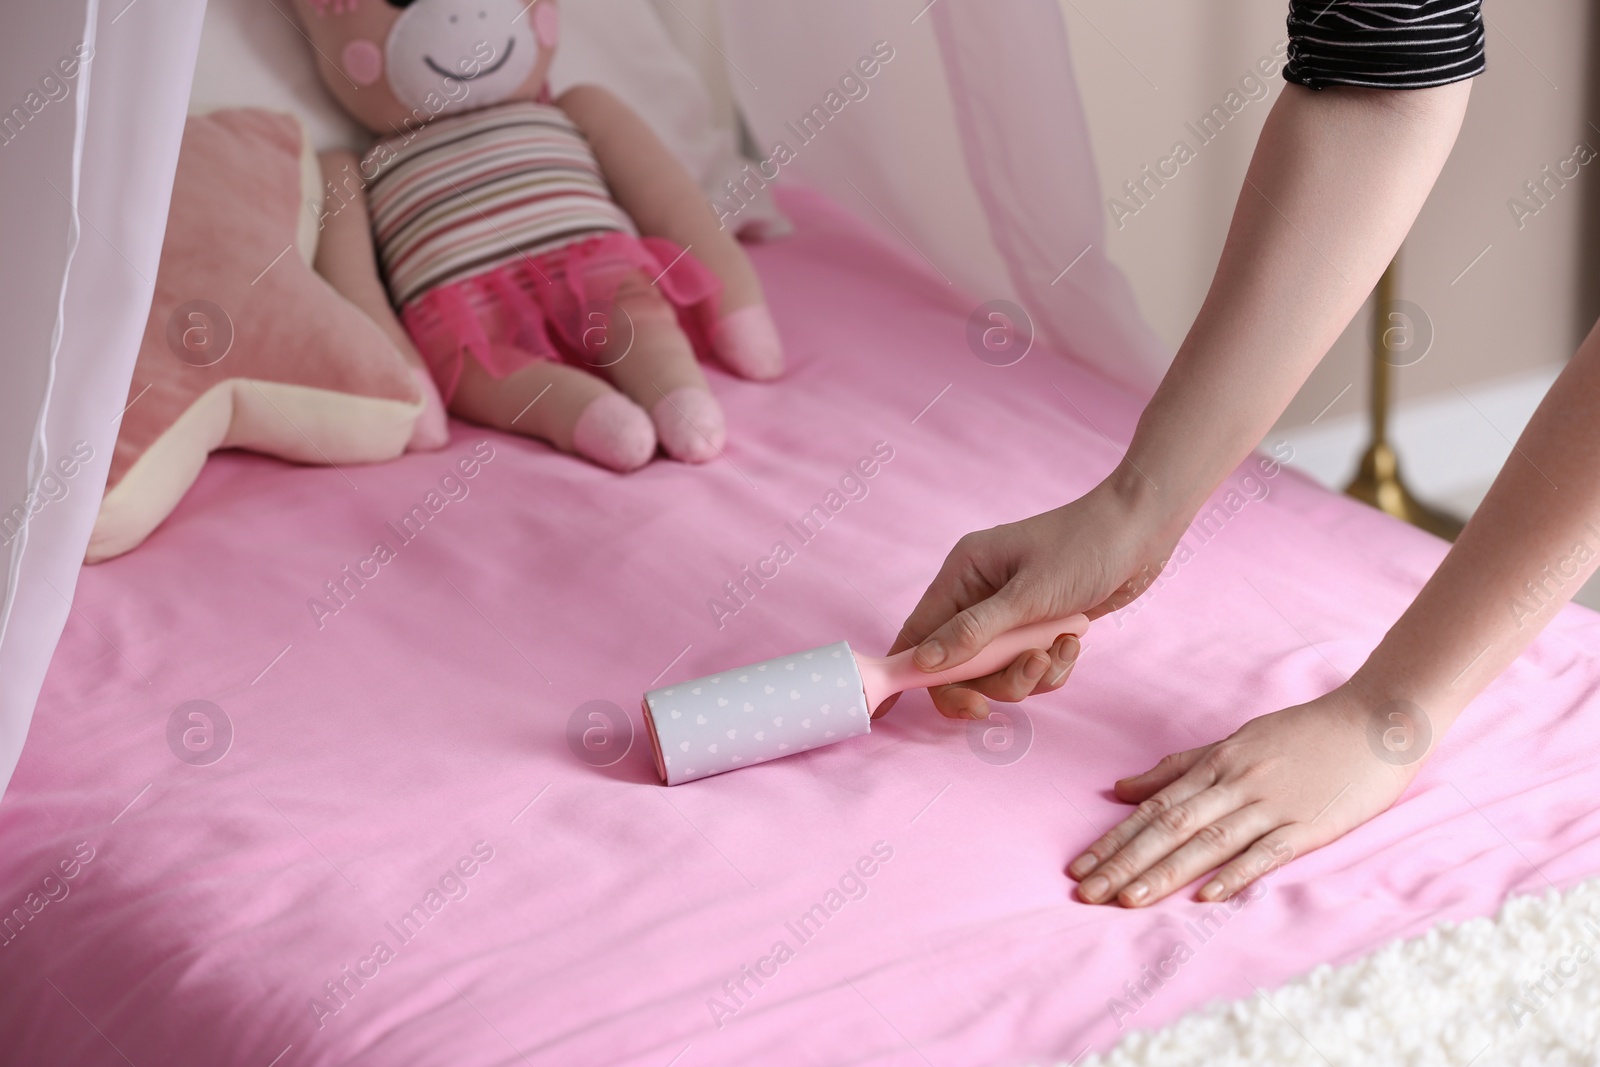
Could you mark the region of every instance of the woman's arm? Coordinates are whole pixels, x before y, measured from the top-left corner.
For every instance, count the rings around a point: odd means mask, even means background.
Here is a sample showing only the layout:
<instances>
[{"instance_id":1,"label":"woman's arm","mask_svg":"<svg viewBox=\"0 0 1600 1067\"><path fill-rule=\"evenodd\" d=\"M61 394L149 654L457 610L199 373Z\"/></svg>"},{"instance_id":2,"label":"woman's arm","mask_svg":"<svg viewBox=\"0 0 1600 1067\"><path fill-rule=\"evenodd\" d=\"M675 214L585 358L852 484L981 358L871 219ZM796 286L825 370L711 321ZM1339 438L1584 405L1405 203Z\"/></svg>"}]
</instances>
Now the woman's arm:
<instances>
[{"instance_id":1,"label":"woman's arm","mask_svg":"<svg viewBox=\"0 0 1600 1067\"><path fill-rule=\"evenodd\" d=\"M1470 81L1406 92L1338 87L1317 91L1287 83L1263 128L1207 299L1171 367L1142 416L1126 457L1098 488L1060 510L963 537L906 623L894 652L920 641L917 662L930 671L965 661L1002 631L1040 619L1114 610L1142 592L1204 500L1261 439L1366 298L1416 216L1453 145L1470 93ZM987 713L983 695L1009 701L1062 684L1076 655L1076 643L1068 639L1046 654L1036 649L989 678L934 690L934 701L946 716L979 717Z\"/></svg>"},{"instance_id":2,"label":"woman's arm","mask_svg":"<svg viewBox=\"0 0 1600 1067\"><path fill-rule=\"evenodd\" d=\"M1148 498L1154 520L1176 535L1226 475L1258 444L1368 296L1407 233L1455 142L1472 84L1466 81L1411 93L1341 87L1315 91L1288 83L1265 125L1245 179L1211 289L1167 375L1143 413L1119 476L1133 494Z\"/></svg>"},{"instance_id":3,"label":"woman's arm","mask_svg":"<svg viewBox=\"0 0 1600 1067\"><path fill-rule=\"evenodd\" d=\"M1201 890L1202 899L1226 899L1287 858L1329 843L1391 805L1410 781L1424 758L1473 697L1514 660L1600 564L1600 419L1600 330L1598 323L1544 399L1483 503L1432 578L1356 674L1345 685L1317 701L1253 720L1224 742L1170 756L1148 773L1116 783L1118 797L1140 807L1069 867L1085 899L1139 905L1157 901L1220 863L1226 864Z\"/></svg>"},{"instance_id":4,"label":"woman's arm","mask_svg":"<svg viewBox=\"0 0 1600 1067\"><path fill-rule=\"evenodd\" d=\"M1435 574L1349 684L1370 699L1412 701L1428 715L1436 737L1452 724L1465 706L1501 673L1575 594L1600 562L1600 325L1596 324L1543 400L1475 515Z\"/></svg>"}]
</instances>

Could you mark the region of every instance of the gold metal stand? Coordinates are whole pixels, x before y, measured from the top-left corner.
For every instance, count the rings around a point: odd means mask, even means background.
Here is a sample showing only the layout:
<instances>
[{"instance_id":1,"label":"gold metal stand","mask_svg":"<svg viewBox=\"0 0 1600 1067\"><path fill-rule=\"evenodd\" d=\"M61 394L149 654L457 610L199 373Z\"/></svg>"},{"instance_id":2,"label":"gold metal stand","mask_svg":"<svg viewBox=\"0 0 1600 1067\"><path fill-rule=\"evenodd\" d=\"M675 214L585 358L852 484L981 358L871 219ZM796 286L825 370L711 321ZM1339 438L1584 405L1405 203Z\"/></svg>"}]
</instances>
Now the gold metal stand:
<instances>
[{"instance_id":1,"label":"gold metal stand","mask_svg":"<svg viewBox=\"0 0 1600 1067\"><path fill-rule=\"evenodd\" d=\"M1464 522L1420 502L1401 480L1398 457L1388 438L1388 418L1392 401L1391 376L1393 367L1387 345L1390 312L1394 304L1398 261L1398 254L1383 273L1374 291L1375 302L1371 357L1371 381L1370 398L1371 442L1362 460L1357 475L1345 490L1347 494L1440 537L1453 541L1462 530Z\"/></svg>"}]
</instances>

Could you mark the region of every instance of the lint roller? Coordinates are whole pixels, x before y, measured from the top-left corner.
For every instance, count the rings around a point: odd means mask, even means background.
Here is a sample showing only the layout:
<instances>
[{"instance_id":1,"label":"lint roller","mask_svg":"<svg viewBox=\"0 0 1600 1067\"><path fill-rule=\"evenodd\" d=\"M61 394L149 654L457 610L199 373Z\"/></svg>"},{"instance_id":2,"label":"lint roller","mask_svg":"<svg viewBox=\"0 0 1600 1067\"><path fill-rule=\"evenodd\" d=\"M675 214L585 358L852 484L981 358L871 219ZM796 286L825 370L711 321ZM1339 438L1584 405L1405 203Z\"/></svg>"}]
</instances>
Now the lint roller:
<instances>
[{"instance_id":1,"label":"lint roller","mask_svg":"<svg viewBox=\"0 0 1600 1067\"><path fill-rule=\"evenodd\" d=\"M970 660L951 669L924 673L912 660L914 648L887 658L863 655L840 642L648 691L643 697L642 710L658 773L667 785L676 785L824 746L870 732L871 710L893 695L909 689L969 680L1000 670L1029 648L1049 649L1062 634L1084 635L1090 623L1081 614L1028 625L1004 632Z\"/></svg>"}]
</instances>

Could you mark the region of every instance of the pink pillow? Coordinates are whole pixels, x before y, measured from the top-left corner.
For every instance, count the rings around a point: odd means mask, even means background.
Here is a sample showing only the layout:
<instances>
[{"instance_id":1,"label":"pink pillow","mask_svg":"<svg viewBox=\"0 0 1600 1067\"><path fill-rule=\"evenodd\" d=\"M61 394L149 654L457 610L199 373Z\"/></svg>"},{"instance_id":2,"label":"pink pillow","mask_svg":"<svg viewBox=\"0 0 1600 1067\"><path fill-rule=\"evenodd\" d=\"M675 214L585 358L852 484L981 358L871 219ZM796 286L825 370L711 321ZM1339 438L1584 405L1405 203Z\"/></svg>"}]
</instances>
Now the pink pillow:
<instances>
[{"instance_id":1,"label":"pink pillow","mask_svg":"<svg viewBox=\"0 0 1600 1067\"><path fill-rule=\"evenodd\" d=\"M403 453L424 402L411 369L378 327L313 271L322 182L303 127L291 115L256 109L230 109L190 117L185 129L151 309L110 467L107 487L85 559L101 561L135 548L173 511L213 450L236 446L307 464L355 464L391 459Z\"/></svg>"}]
</instances>

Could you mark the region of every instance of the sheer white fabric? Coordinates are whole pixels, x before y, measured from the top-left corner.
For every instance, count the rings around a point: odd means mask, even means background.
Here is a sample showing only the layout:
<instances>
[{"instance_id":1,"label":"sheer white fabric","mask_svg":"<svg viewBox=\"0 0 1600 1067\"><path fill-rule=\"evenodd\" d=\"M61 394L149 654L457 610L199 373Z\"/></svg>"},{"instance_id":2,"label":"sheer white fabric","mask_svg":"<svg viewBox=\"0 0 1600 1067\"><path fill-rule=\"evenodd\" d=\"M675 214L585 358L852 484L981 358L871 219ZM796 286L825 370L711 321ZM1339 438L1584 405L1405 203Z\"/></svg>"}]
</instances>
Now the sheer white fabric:
<instances>
[{"instance_id":1,"label":"sheer white fabric","mask_svg":"<svg viewBox=\"0 0 1600 1067\"><path fill-rule=\"evenodd\" d=\"M174 0L129 6L127 0L59 0L49 4L11 5L0 41L0 231L0 322L5 322L8 350L0 367L0 558L4 560L4 601L0 609L0 786L10 781L44 675L63 626L103 487L139 343L149 308L195 57L203 0ZM60 63L80 50L89 56L67 78ZM60 463L89 453L91 457L66 476ZM134 686L146 684L130 663L120 669Z\"/></svg>"},{"instance_id":2,"label":"sheer white fabric","mask_svg":"<svg viewBox=\"0 0 1600 1067\"><path fill-rule=\"evenodd\" d=\"M814 0L790 6L723 1L721 27L732 87L763 159L782 142L793 159L765 170L819 187L911 249L969 308L989 299L1009 299L1027 310L1040 338L1134 388L1149 390L1170 356L1139 316L1125 277L1105 258L1103 211L1061 12L1055 0L917 0L866 5L856 0ZM867 79L856 65L881 41L894 55ZM801 121L820 107L828 118Z\"/></svg>"}]
</instances>

